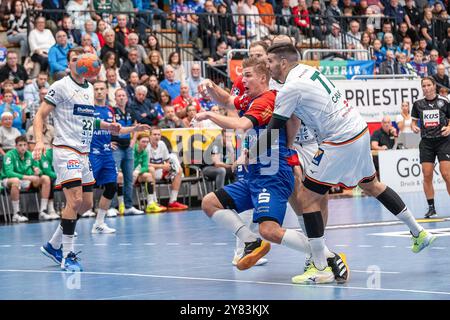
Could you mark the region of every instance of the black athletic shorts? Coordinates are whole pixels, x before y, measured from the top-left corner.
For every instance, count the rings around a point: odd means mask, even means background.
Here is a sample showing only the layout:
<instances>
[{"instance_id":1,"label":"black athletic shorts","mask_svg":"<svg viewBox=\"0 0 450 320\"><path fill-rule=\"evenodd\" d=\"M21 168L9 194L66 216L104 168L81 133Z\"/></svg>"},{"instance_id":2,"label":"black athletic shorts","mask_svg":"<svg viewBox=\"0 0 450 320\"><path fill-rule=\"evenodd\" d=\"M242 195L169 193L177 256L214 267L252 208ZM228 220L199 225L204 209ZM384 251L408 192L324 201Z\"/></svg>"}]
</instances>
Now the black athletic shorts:
<instances>
[{"instance_id":1,"label":"black athletic shorts","mask_svg":"<svg viewBox=\"0 0 450 320\"><path fill-rule=\"evenodd\" d=\"M437 156L439 162L444 161L450 161L450 137L444 137L446 138L429 139L425 138L421 139L419 146L420 154L420 161L421 163L425 162L429 162L434 163Z\"/></svg>"}]
</instances>

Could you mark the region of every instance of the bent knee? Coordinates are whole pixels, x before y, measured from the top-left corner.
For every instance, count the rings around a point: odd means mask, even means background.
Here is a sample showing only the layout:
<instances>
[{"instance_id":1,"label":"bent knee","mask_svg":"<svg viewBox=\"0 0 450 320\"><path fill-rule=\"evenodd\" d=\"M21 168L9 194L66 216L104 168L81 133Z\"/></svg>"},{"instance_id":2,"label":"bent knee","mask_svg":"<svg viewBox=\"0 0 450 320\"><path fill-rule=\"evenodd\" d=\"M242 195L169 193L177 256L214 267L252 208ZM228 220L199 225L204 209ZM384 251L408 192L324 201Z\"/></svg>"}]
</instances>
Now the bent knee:
<instances>
[{"instance_id":1,"label":"bent knee","mask_svg":"<svg viewBox=\"0 0 450 320\"><path fill-rule=\"evenodd\" d=\"M215 194L211 192L206 195L203 199L201 205L203 211L210 217L218 210L223 209L223 208L219 200Z\"/></svg>"}]
</instances>

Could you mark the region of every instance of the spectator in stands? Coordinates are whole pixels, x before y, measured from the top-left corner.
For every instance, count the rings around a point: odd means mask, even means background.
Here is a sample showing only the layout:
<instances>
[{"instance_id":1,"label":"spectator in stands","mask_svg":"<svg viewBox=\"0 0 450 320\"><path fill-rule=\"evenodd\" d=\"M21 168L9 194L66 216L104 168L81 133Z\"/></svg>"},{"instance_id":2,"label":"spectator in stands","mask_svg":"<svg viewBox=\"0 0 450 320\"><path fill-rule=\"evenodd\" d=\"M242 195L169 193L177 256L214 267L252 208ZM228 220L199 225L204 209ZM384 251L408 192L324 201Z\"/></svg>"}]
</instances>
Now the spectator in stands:
<instances>
[{"instance_id":1,"label":"spectator in stands","mask_svg":"<svg viewBox=\"0 0 450 320\"><path fill-rule=\"evenodd\" d=\"M327 32L327 28L321 8L320 0L312 0L312 5L310 9L308 10L310 15L311 27L313 36L320 41L323 41L324 37Z\"/></svg>"},{"instance_id":2,"label":"spectator in stands","mask_svg":"<svg viewBox=\"0 0 450 320\"><path fill-rule=\"evenodd\" d=\"M420 36L424 38L427 42L428 45L432 45L433 41L433 20L432 22L433 17L432 12L430 8L425 8L424 11L424 15L422 20L420 24Z\"/></svg>"},{"instance_id":3,"label":"spectator in stands","mask_svg":"<svg viewBox=\"0 0 450 320\"><path fill-rule=\"evenodd\" d=\"M175 79L174 69L171 65L167 65L165 68L164 75L165 73L165 79L160 83L160 87L164 90L168 91L171 98L174 99L180 95L180 88L181 82Z\"/></svg>"},{"instance_id":4,"label":"spectator in stands","mask_svg":"<svg viewBox=\"0 0 450 320\"><path fill-rule=\"evenodd\" d=\"M337 17L341 17L343 14L341 10L338 5L338 0L330 0L330 2L325 12L326 18L327 16L328 24L330 26L334 23L335 23L339 24L340 20L337 19Z\"/></svg>"},{"instance_id":5,"label":"spectator in stands","mask_svg":"<svg viewBox=\"0 0 450 320\"><path fill-rule=\"evenodd\" d=\"M112 0L92 0L92 6L94 10L94 12L92 12L92 17L97 23L97 28L100 21L106 22L106 23L110 24L112 21L112 13L111 15L112 7ZM103 30L100 31L103 32Z\"/></svg>"},{"instance_id":6,"label":"spectator in stands","mask_svg":"<svg viewBox=\"0 0 450 320\"><path fill-rule=\"evenodd\" d=\"M175 112L175 108L174 107L170 105L166 105L164 108L164 117L159 121L158 126L162 129L185 128L183 127L185 127L184 122L184 121L177 117Z\"/></svg>"},{"instance_id":7,"label":"spectator in stands","mask_svg":"<svg viewBox=\"0 0 450 320\"><path fill-rule=\"evenodd\" d=\"M130 75L131 72L137 72L139 77L139 83L145 83L148 79L148 74L147 76L145 65L142 63L138 62L138 50L135 48L131 48L128 52L128 59L124 62L120 68L119 73L121 78L124 79L128 79Z\"/></svg>"},{"instance_id":8,"label":"spectator in stands","mask_svg":"<svg viewBox=\"0 0 450 320\"><path fill-rule=\"evenodd\" d=\"M97 53L93 45L92 44L92 39L90 35L86 33L82 35L82 39L81 46L83 47L84 51L84 53L88 53L92 54L97 55Z\"/></svg>"},{"instance_id":9,"label":"spectator in stands","mask_svg":"<svg viewBox=\"0 0 450 320\"><path fill-rule=\"evenodd\" d=\"M404 8L405 12L409 19L408 26L408 27L412 29L416 29L420 24L420 14L418 9L414 4L415 0L405 0L405 4Z\"/></svg>"},{"instance_id":10,"label":"spectator in stands","mask_svg":"<svg viewBox=\"0 0 450 320\"><path fill-rule=\"evenodd\" d=\"M43 0L42 5L44 9L49 10L44 12L44 17L46 18L47 28L49 28L54 33L56 33L57 27L61 22L62 21L64 16L65 6L66 1L62 0Z\"/></svg>"},{"instance_id":11,"label":"spectator in stands","mask_svg":"<svg viewBox=\"0 0 450 320\"><path fill-rule=\"evenodd\" d=\"M23 111L21 107L13 102L13 93L10 91L6 91L3 95L3 102L0 106L0 115L4 112L10 112L13 116L13 127L14 127L19 130L23 135L24 131L22 127L26 120L26 115L24 111Z\"/></svg>"},{"instance_id":12,"label":"spectator in stands","mask_svg":"<svg viewBox=\"0 0 450 320\"><path fill-rule=\"evenodd\" d=\"M165 107L168 106L172 106L172 100L167 90L162 90L160 96L160 98L158 102L155 106L155 108L159 110L160 109L165 110Z\"/></svg>"},{"instance_id":13,"label":"spectator in stands","mask_svg":"<svg viewBox=\"0 0 450 320\"><path fill-rule=\"evenodd\" d=\"M436 20L433 21L434 25L434 36L436 40L440 42L441 41L447 36L447 28L450 26L448 21L449 19L447 11L443 10L442 7L442 3L440 2L435 2L435 8L441 7L439 8L441 8L439 12L433 13L433 16Z\"/></svg>"},{"instance_id":14,"label":"spectator in stands","mask_svg":"<svg viewBox=\"0 0 450 320\"><path fill-rule=\"evenodd\" d=\"M381 123L381 128L377 130L372 134L371 139L371 150L386 150L391 149L394 147L397 134L395 127L392 126L391 120L389 116L384 116Z\"/></svg>"},{"instance_id":15,"label":"spectator in stands","mask_svg":"<svg viewBox=\"0 0 450 320\"><path fill-rule=\"evenodd\" d=\"M450 52L450 27L448 27L447 30L447 37L442 40L438 45L440 55L444 57L447 57L449 52Z\"/></svg>"},{"instance_id":16,"label":"spectator in stands","mask_svg":"<svg viewBox=\"0 0 450 320\"><path fill-rule=\"evenodd\" d=\"M106 70L106 75L107 97L107 102L109 106L114 107L116 106L115 95L115 91L120 88L125 88L126 85L124 81L120 79L119 81L118 77L117 72L117 69L114 68L110 68Z\"/></svg>"},{"instance_id":17,"label":"spectator in stands","mask_svg":"<svg viewBox=\"0 0 450 320\"><path fill-rule=\"evenodd\" d=\"M82 36L85 34L89 34L91 39L92 45L95 49L95 51L99 53L101 49L100 41L96 32L96 28L94 23L92 20L88 20L85 22L84 29L86 31L82 32Z\"/></svg>"},{"instance_id":18,"label":"spectator in stands","mask_svg":"<svg viewBox=\"0 0 450 320\"><path fill-rule=\"evenodd\" d=\"M236 27L236 31L237 47L240 48L247 48L248 44L252 41L250 40L255 39L256 35L252 36L250 36L247 32L246 26L245 23L245 16L241 15L240 15L237 22Z\"/></svg>"},{"instance_id":19,"label":"spectator in stands","mask_svg":"<svg viewBox=\"0 0 450 320\"><path fill-rule=\"evenodd\" d=\"M114 29L114 30L116 34L116 42L120 43L123 47L128 48L129 44L128 39L128 35L135 32L134 31L133 29L128 28L128 24L127 15L123 14L119 14L118 16L117 14L117 25Z\"/></svg>"},{"instance_id":20,"label":"spectator in stands","mask_svg":"<svg viewBox=\"0 0 450 320\"><path fill-rule=\"evenodd\" d=\"M247 15L245 28L247 36L250 40L260 40L263 36L268 35L268 31L265 27L260 24L260 18L259 14L258 9L254 4L255 0L245 0L241 2L238 2L238 13L243 15Z\"/></svg>"},{"instance_id":21,"label":"spectator in stands","mask_svg":"<svg viewBox=\"0 0 450 320\"><path fill-rule=\"evenodd\" d=\"M157 77L155 75L151 75L148 80L147 84L146 85L148 90L147 97L152 103L153 104L158 103L160 99L162 91L159 84Z\"/></svg>"},{"instance_id":22,"label":"spectator in stands","mask_svg":"<svg viewBox=\"0 0 450 320\"><path fill-rule=\"evenodd\" d=\"M219 41L217 45L217 46L216 50L212 56L208 58L208 62L209 64L223 70L227 69L226 68L226 56L228 48L228 47L225 41Z\"/></svg>"},{"instance_id":23,"label":"spectator in stands","mask_svg":"<svg viewBox=\"0 0 450 320\"><path fill-rule=\"evenodd\" d=\"M161 139L161 130L157 127L153 127L150 134L150 143L148 147L149 155L149 166L155 170L157 181L163 179L171 182L170 195L168 206L168 210L185 210L189 207L185 205L177 202L178 194L181 185L182 175L182 169L177 160L176 156L170 155L166 145Z\"/></svg>"},{"instance_id":24,"label":"spectator in stands","mask_svg":"<svg viewBox=\"0 0 450 320\"><path fill-rule=\"evenodd\" d=\"M406 56L408 61L413 58L412 50L413 50L412 46L412 42L411 38L407 37L405 37L404 39L403 37L403 42L401 44L400 49L403 54L404 52Z\"/></svg>"},{"instance_id":25,"label":"spectator in stands","mask_svg":"<svg viewBox=\"0 0 450 320\"><path fill-rule=\"evenodd\" d=\"M384 42L384 37L386 33L391 33L392 35L393 31L392 24L389 20L385 20L382 25L382 28L381 32L378 32L377 37L379 39Z\"/></svg>"},{"instance_id":26,"label":"spectator in stands","mask_svg":"<svg viewBox=\"0 0 450 320\"><path fill-rule=\"evenodd\" d=\"M114 69L117 75L117 79L116 80L122 83L125 83L124 79L121 78L119 72L119 68L117 67L117 63L116 61L117 57L115 53L113 51L109 51L107 52L106 52L102 59L102 63L101 68L98 75L98 79L101 81L106 81L106 71L109 69Z\"/></svg>"},{"instance_id":27,"label":"spectator in stands","mask_svg":"<svg viewBox=\"0 0 450 320\"><path fill-rule=\"evenodd\" d=\"M450 76L450 52L445 55L443 60L442 63L445 67L445 74L448 76Z\"/></svg>"},{"instance_id":28,"label":"spectator in stands","mask_svg":"<svg viewBox=\"0 0 450 320\"><path fill-rule=\"evenodd\" d=\"M66 33L68 37L68 43L72 45L73 46L77 46L81 44L81 31L75 28L72 21L71 17L65 15L62 21L62 28Z\"/></svg>"},{"instance_id":29,"label":"spectator in stands","mask_svg":"<svg viewBox=\"0 0 450 320\"><path fill-rule=\"evenodd\" d=\"M411 63L411 65L414 69L417 75L418 75L423 78L427 76L427 66L424 62L423 64L423 52L420 50L416 50L414 54L414 59Z\"/></svg>"},{"instance_id":30,"label":"spectator in stands","mask_svg":"<svg viewBox=\"0 0 450 320\"><path fill-rule=\"evenodd\" d=\"M153 29L153 18L157 17L161 22L161 29L167 29L167 20L168 16L166 12L158 8L158 2L153 0L147 0L145 1L136 1L134 2L140 23L138 23L138 28L142 39L144 39L146 34L146 29L149 28Z\"/></svg>"},{"instance_id":31,"label":"spectator in stands","mask_svg":"<svg viewBox=\"0 0 450 320\"><path fill-rule=\"evenodd\" d=\"M134 17L135 8L132 1L130 0L114 0L116 1L112 1L112 12L121 12L122 14L126 14L130 19L130 23L133 24L135 16Z\"/></svg>"},{"instance_id":32,"label":"spectator in stands","mask_svg":"<svg viewBox=\"0 0 450 320\"><path fill-rule=\"evenodd\" d=\"M149 64L146 64L146 66L147 74L156 76L159 82L163 81L164 79L164 62L159 51L155 50L151 50L149 54Z\"/></svg>"},{"instance_id":33,"label":"spectator in stands","mask_svg":"<svg viewBox=\"0 0 450 320\"><path fill-rule=\"evenodd\" d=\"M139 84L139 78L138 73L133 71L134 72L131 72L129 77L128 82L125 89L126 89L127 94L130 101L134 99L135 97L135 90Z\"/></svg>"},{"instance_id":34,"label":"spectator in stands","mask_svg":"<svg viewBox=\"0 0 450 320\"><path fill-rule=\"evenodd\" d=\"M20 53L23 63L28 54L28 43L27 30L29 27L29 22L25 11L23 5L21 1L16 0L13 3L12 11L9 18L7 31L6 33L8 42L14 44L20 44Z\"/></svg>"},{"instance_id":35,"label":"spectator in stands","mask_svg":"<svg viewBox=\"0 0 450 320\"><path fill-rule=\"evenodd\" d=\"M276 20L274 14L274 9L271 3L270 3L265 0L258 0L255 6L256 6L260 15L260 26L264 27L264 32L268 34L271 33L275 33L277 32L275 24Z\"/></svg>"},{"instance_id":36,"label":"spectator in stands","mask_svg":"<svg viewBox=\"0 0 450 320\"><path fill-rule=\"evenodd\" d=\"M150 100L146 98L148 90L146 86L140 85L136 87L135 93L135 97L130 103L130 112L133 119L142 124L147 124L152 126L157 124L157 113Z\"/></svg>"},{"instance_id":37,"label":"spectator in stands","mask_svg":"<svg viewBox=\"0 0 450 320\"><path fill-rule=\"evenodd\" d=\"M160 51L160 47L158 39L155 34L149 34L146 40L147 49L149 53L148 55L150 56L150 52L154 50L158 51L158 52Z\"/></svg>"},{"instance_id":38,"label":"spectator in stands","mask_svg":"<svg viewBox=\"0 0 450 320\"><path fill-rule=\"evenodd\" d=\"M414 69L410 63L408 62L407 55L403 52L401 52L398 56L398 61L400 68L400 74L414 75L416 76L417 75Z\"/></svg>"},{"instance_id":39,"label":"spectator in stands","mask_svg":"<svg viewBox=\"0 0 450 320\"><path fill-rule=\"evenodd\" d=\"M390 0L388 4L387 3L384 9L384 15L388 17L394 18L395 24L399 24L403 22L404 21L410 24L409 17L406 13L405 9L401 6L399 5L398 0Z\"/></svg>"},{"instance_id":40,"label":"spectator in stands","mask_svg":"<svg viewBox=\"0 0 450 320\"><path fill-rule=\"evenodd\" d=\"M28 109L30 105L32 105L40 102L39 91L42 88L48 88L49 86L47 73L43 71L41 71L36 78L37 79L33 79L31 83L27 84L24 89L24 101L26 104Z\"/></svg>"},{"instance_id":41,"label":"spectator in stands","mask_svg":"<svg viewBox=\"0 0 450 320\"><path fill-rule=\"evenodd\" d=\"M3 44L0 44L0 68L6 65L6 58L8 50L6 48Z\"/></svg>"},{"instance_id":42,"label":"spectator in stands","mask_svg":"<svg viewBox=\"0 0 450 320\"><path fill-rule=\"evenodd\" d=\"M412 120L410 112L410 106L408 101L403 101L401 105L401 114L397 116L396 121L397 125L399 129L399 132L404 132L404 133L408 132L412 132L411 126Z\"/></svg>"},{"instance_id":43,"label":"spectator in stands","mask_svg":"<svg viewBox=\"0 0 450 320\"><path fill-rule=\"evenodd\" d=\"M399 27L395 35L395 42L399 44L403 42L404 37L409 37L411 40L414 44L417 40L418 42L418 37L417 33L415 29L409 28L407 23L406 22L402 22L399 26Z\"/></svg>"},{"instance_id":44,"label":"spectator in stands","mask_svg":"<svg viewBox=\"0 0 450 320\"><path fill-rule=\"evenodd\" d=\"M191 104L185 108L186 112L186 114L184 118L182 118L182 120L184 127L192 127L190 126L197 127L196 125L192 123L192 121L195 117L197 113L197 109L195 105L191 105Z\"/></svg>"},{"instance_id":45,"label":"spectator in stands","mask_svg":"<svg viewBox=\"0 0 450 320\"><path fill-rule=\"evenodd\" d=\"M177 23L172 25L175 27L175 24L178 32L181 32L182 36L181 40L183 44L187 44L191 40L195 41L197 37L198 29L198 24L195 20L195 17L190 13L192 13L188 6L184 4L184 0L176 0L176 3L172 5L171 13L172 11L172 18L173 22L176 18Z\"/></svg>"},{"instance_id":46,"label":"spectator in stands","mask_svg":"<svg viewBox=\"0 0 450 320\"><path fill-rule=\"evenodd\" d=\"M100 21L97 21L96 33L99 40L100 46L102 48L104 46L105 42L103 35L104 31L110 26L103 20L98 20Z\"/></svg>"},{"instance_id":47,"label":"spectator in stands","mask_svg":"<svg viewBox=\"0 0 450 320\"><path fill-rule=\"evenodd\" d=\"M219 21L214 4L212 0L206 0L204 4L204 13L199 18L199 32L204 45L204 47L208 46L210 53L214 52L218 39L222 37L219 28ZM183 79L178 79L181 81Z\"/></svg>"},{"instance_id":48,"label":"spectator in stands","mask_svg":"<svg viewBox=\"0 0 450 320\"><path fill-rule=\"evenodd\" d=\"M29 117L30 122L33 122L35 116L41 103L44 101L45 96L48 92L48 88L46 87L41 87L39 90L39 100L32 103L33 104L28 105L26 110L24 110L26 113L28 119ZM48 122L53 125L53 113L50 113L48 117Z\"/></svg>"},{"instance_id":49,"label":"spectator in stands","mask_svg":"<svg viewBox=\"0 0 450 320\"><path fill-rule=\"evenodd\" d=\"M43 129L43 140L45 147L47 150L52 148L52 144L55 136L55 130L53 126L48 123L48 121L47 120L44 124ZM26 135L30 151L33 151L36 143L33 130L33 125L28 128Z\"/></svg>"},{"instance_id":50,"label":"spectator in stands","mask_svg":"<svg viewBox=\"0 0 450 320\"><path fill-rule=\"evenodd\" d=\"M5 156L7 152L15 148L15 139L21 135L20 131L16 128L12 127L13 119L13 114L10 112L3 112L0 116L1 116L0 137L0 160L2 160L1 156Z\"/></svg>"},{"instance_id":51,"label":"spectator in stands","mask_svg":"<svg viewBox=\"0 0 450 320\"><path fill-rule=\"evenodd\" d=\"M448 89L450 89L450 85L449 78L445 73L445 67L443 64L439 64L436 69L437 69L436 74L432 75L436 82L436 93L439 93L439 89L442 87L444 87Z\"/></svg>"},{"instance_id":52,"label":"spectator in stands","mask_svg":"<svg viewBox=\"0 0 450 320\"><path fill-rule=\"evenodd\" d=\"M195 118L194 123L194 127L199 128L200 128L221 129L223 129L215 123L210 119L206 119L201 121L197 121ZM217 105L213 105L210 110L210 112L212 112L226 116L225 112L224 114L225 109L223 107L221 111L220 107Z\"/></svg>"},{"instance_id":53,"label":"spectator in stands","mask_svg":"<svg viewBox=\"0 0 450 320\"><path fill-rule=\"evenodd\" d=\"M199 102L202 109L206 111L211 111L211 108L217 104L212 100L211 96L203 94L200 94Z\"/></svg>"},{"instance_id":54,"label":"spectator in stands","mask_svg":"<svg viewBox=\"0 0 450 320\"><path fill-rule=\"evenodd\" d=\"M295 26L294 17L292 10L290 6L290 0L282 0L280 4L275 7L276 21L276 33L288 35L294 37L296 41L300 41L300 33L299 29Z\"/></svg>"},{"instance_id":55,"label":"spectator in stands","mask_svg":"<svg viewBox=\"0 0 450 320\"><path fill-rule=\"evenodd\" d=\"M393 51L387 49L386 54L386 60L380 64L380 74L385 74L383 75L390 74L401 74L400 66L396 60Z\"/></svg>"},{"instance_id":56,"label":"spectator in stands","mask_svg":"<svg viewBox=\"0 0 450 320\"><path fill-rule=\"evenodd\" d=\"M381 49L382 52L386 54L386 53L388 50L393 52L394 54L395 55L401 51L399 47L398 46L394 44L394 38L392 33L388 32L386 33L385 34L383 40L383 46Z\"/></svg>"},{"instance_id":57,"label":"spectator in stands","mask_svg":"<svg viewBox=\"0 0 450 320\"><path fill-rule=\"evenodd\" d=\"M174 76L175 80L182 82L186 80L187 76L186 77L186 72L183 65L181 60L180 55L177 51L171 52L168 58L168 65L172 66L174 70Z\"/></svg>"},{"instance_id":58,"label":"spectator in stands","mask_svg":"<svg viewBox=\"0 0 450 320\"><path fill-rule=\"evenodd\" d=\"M128 53L124 46L118 42L115 41L115 34L114 30L110 29L106 29L104 32L104 36L105 44L102 48L100 53L100 57L102 60L106 53L110 51L115 53L116 57L116 63L117 67L120 67L121 63L120 58L124 61L127 59Z\"/></svg>"},{"instance_id":59,"label":"spectator in stands","mask_svg":"<svg viewBox=\"0 0 450 320\"><path fill-rule=\"evenodd\" d=\"M338 23L333 23L331 27L331 33L326 37L325 42L326 46L331 49L344 49L343 43L342 39L341 28Z\"/></svg>"},{"instance_id":60,"label":"spectator in stands","mask_svg":"<svg viewBox=\"0 0 450 320\"><path fill-rule=\"evenodd\" d=\"M346 34L345 40L348 48L350 46L352 47L356 47L361 38L360 25L360 23L356 20L352 20L350 23L350 29Z\"/></svg>"},{"instance_id":61,"label":"spectator in stands","mask_svg":"<svg viewBox=\"0 0 450 320\"><path fill-rule=\"evenodd\" d=\"M427 40L423 38L422 38L420 39L419 40L419 44L417 50L421 50L423 53L423 62L428 62L429 58L430 52L429 46Z\"/></svg>"},{"instance_id":62,"label":"spectator in stands","mask_svg":"<svg viewBox=\"0 0 450 320\"><path fill-rule=\"evenodd\" d=\"M31 56L32 61L39 63L40 69L46 71L48 68L48 53L50 49L55 43L55 39L52 33L49 29L45 29L45 17L38 17L36 20L36 28L31 31L29 35L29 44Z\"/></svg>"},{"instance_id":63,"label":"spectator in stands","mask_svg":"<svg viewBox=\"0 0 450 320\"><path fill-rule=\"evenodd\" d=\"M191 66L190 74L191 74L187 81L187 83L190 89L190 94L192 97L199 98L198 89L199 84L205 79L201 76L201 68L200 64L194 62Z\"/></svg>"},{"instance_id":64,"label":"spectator in stands","mask_svg":"<svg viewBox=\"0 0 450 320\"><path fill-rule=\"evenodd\" d=\"M202 110L199 102L198 99L197 99L190 95L190 92L188 84L184 82L185 83L181 83L180 88L180 96L176 97L173 101L173 106L175 107L175 111L178 117L182 119L184 119L187 115L187 107L191 105L195 107L197 112L199 112Z\"/></svg>"},{"instance_id":65,"label":"spectator in stands","mask_svg":"<svg viewBox=\"0 0 450 320\"><path fill-rule=\"evenodd\" d=\"M137 33L131 32L133 33L128 34L128 47L137 49L138 53L138 62L141 63L148 63L148 57L146 52L144 48L141 44L137 43L139 42L139 37Z\"/></svg>"},{"instance_id":66,"label":"spectator in stands","mask_svg":"<svg viewBox=\"0 0 450 320\"><path fill-rule=\"evenodd\" d=\"M27 189L31 187L36 188L42 187L41 192L41 201L39 218L45 220L49 220L48 215L43 211L47 209L48 200L50 192L50 177L41 174L38 163L33 160L31 152L28 151L27 140L25 136L18 136L15 141L15 148L7 153L4 158L2 172L2 178L5 179L4 182L10 189L10 193L12 204L14 214L12 218L13 222L26 222L29 220L21 214L19 204L20 189Z\"/></svg>"},{"instance_id":67,"label":"spectator in stands","mask_svg":"<svg viewBox=\"0 0 450 320\"><path fill-rule=\"evenodd\" d=\"M75 28L83 32L85 27L85 22L92 19L90 12L94 11L91 4L91 1L77 0L70 0L67 4L66 11L70 16L73 22Z\"/></svg>"},{"instance_id":68,"label":"spectator in stands","mask_svg":"<svg viewBox=\"0 0 450 320\"><path fill-rule=\"evenodd\" d=\"M438 63L437 61L439 57L439 54L437 50L433 49L430 53L430 59L428 63L427 64L427 68L428 76L433 76L437 73L437 69Z\"/></svg>"},{"instance_id":69,"label":"spectator in stands","mask_svg":"<svg viewBox=\"0 0 450 320\"><path fill-rule=\"evenodd\" d=\"M68 43L67 33L63 30L59 30L56 34L56 42L49 50L48 56L48 60L50 68L50 73L51 77L58 79L63 77L68 74L67 70L68 68L67 53L72 47L72 45Z\"/></svg>"},{"instance_id":70,"label":"spectator in stands","mask_svg":"<svg viewBox=\"0 0 450 320\"><path fill-rule=\"evenodd\" d=\"M297 26L300 30L301 34L307 37L311 36L310 35L310 23L309 12L307 8L306 1L304 0L298 0L298 5L294 7L293 6L294 21Z\"/></svg>"},{"instance_id":71,"label":"spectator in stands","mask_svg":"<svg viewBox=\"0 0 450 320\"><path fill-rule=\"evenodd\" d=\"M228 14L227 7L225 3L220 3L218 7L218 15L219 31L222 36L229 46L233 48L237 48L237 44L236 29L234 21L232 16Z\"/></svg>"},{"instance_id":72,"label":"spectator in stands","mask_svg":"<svg viewBox=\"0 0 450 320\"><path fill-rule=\"evenodd\" d=\"M14 83L12 80L8 79L6 79L2 84L1 88L2 93L0 96L0 103L3 103L3 94L6 92L12 92L13 94L13 102L16 104L21 104L21 101L17 93L14 89Z\"/></svg>"}]
</instances>

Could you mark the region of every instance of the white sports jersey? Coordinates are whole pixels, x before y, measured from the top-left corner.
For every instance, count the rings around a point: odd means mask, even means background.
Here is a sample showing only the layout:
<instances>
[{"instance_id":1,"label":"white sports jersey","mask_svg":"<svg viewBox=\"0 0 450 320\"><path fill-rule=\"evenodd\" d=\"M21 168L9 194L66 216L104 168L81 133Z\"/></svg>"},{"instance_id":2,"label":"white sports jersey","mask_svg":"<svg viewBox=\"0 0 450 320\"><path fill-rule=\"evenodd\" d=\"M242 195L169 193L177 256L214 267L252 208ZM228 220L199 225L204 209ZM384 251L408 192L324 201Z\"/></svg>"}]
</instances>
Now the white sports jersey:
<instances>
[{"instance_id":1,"label":"white sports jersey","mask_svg":"<svg viewBox=\"0 0 450 320\"><path fill-rule=\"evenodd\" d=\"M355 108L351 107L345 99L343 93L329 80L314 68L303 64L299 64L289 72L283 87L278 93L276 97L274 116L278 116L282 118L289 119L293 113L311 130L317 138L319 143L326 142L333 144L337 144L351 140L363 132L367 127L366 123Z\"/></svg>"},{"instance_id":2,"label":"white sports jersey","mask_svg":"<svg viewBox=\"0 0 450 320\"><path fill-rule=\"evenodd\" d=\"M82 86L75 82L72 77L69 75L51 85L44 99L55 107L54 116L55 137L53 143L56 146L63 146L68 147L82 153L89 153L93 133L95 108L94 103L94 92L92 84L86 82Z\"/></svg>"},{"instance_id":3,"label":"white sports jersey","mask_svg":"<svg viewBox=\"0 0 450 320\"><path fill-rule=\"evenodd\" d=\"M169 152L166 145L163 141L160 140L156 149L153 149L153 148L150 143L147 147L147 149L149 156L149 162L155 164L163 164L164 162L169 160Z\"/></svg>"},{"instance_id":4,"label":"white sports jersey","mask_svg":"<svg viewBox=\"0 0 450 320\"><path fill-rule=\"evenodd\" d=\"M302 123L301 127L295 138L295 143L299 144L316 143L316 138L312 132ZM269 82L269 88L270 90L274 90L278 92L283 88L283 83L277 81L272 78L271 78Z\"/></svg>"}]
</instances>

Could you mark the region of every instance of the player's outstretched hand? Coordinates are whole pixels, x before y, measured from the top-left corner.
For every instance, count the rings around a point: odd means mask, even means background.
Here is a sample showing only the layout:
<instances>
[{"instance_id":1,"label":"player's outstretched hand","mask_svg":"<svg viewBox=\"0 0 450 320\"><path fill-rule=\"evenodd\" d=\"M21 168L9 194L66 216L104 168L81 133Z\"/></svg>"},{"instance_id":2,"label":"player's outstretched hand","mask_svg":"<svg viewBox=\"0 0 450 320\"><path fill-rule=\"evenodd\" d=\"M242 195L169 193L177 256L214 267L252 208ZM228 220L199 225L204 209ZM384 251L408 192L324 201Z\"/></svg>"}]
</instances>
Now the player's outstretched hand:
<instances>
[{"instance_id":1,"label":"player's outstretched hand","mask_svg":"<svg viewBox=\"0 0 450 320\"><path fill-rule=\"evenodd\" d=\"M203 97L207 97L208 95L207 87L208 88L212 88L213 86L213 82L209 79L205 79L201 81L201 82L198 86L198 91Z\"/></svg>"},{"instance_id":2,"label":"player's outstretched hand","mask_svg":"<svg viewBox=\"0 0 450 320\"><path fill-rule=\"evenodd\" d=\"M109 123L108 127L107 131L108 130L114 135L118 135L120 131L121 127L120 123L114 122L113 123Z\"/></svg>"},{"instance_id":3,"label":"player's outstretched hand","mask_svg":"<svg viewBox=\"0 0 450 320\"><path fill-rule=\"evenodd\" d=\"M203 112L197 113L193 119L194 120L198 122L201 121L208 119L209 119L210 113L209 111L207 111Z\"/></svg>"},{"instance_id":4,"label":"player's outstretched hand","mask_svg":"<svg viewBox=\"0 0 450 320\"><path fill-rule=\"evenodd\" d=\"M43 142L37 142L33 151L33 159L37 161L39 161L44 153L45 153L45 146Z\"/></svg>"},{"instance_id":5,"label":"player's outstretched hand","mask_svg":"<svg viewBox=\"0 0 450 320\"><path fill-rule=\"evenodd\" d=\"M137 124L135 125L133 130L136 132L146 131L147 130L151 130L151 127L149 125L145 124Z\"/></svg>"}]
</instances>

